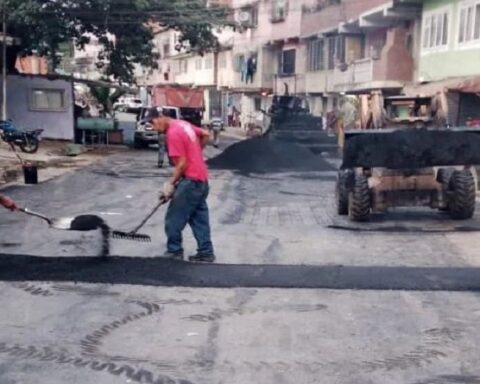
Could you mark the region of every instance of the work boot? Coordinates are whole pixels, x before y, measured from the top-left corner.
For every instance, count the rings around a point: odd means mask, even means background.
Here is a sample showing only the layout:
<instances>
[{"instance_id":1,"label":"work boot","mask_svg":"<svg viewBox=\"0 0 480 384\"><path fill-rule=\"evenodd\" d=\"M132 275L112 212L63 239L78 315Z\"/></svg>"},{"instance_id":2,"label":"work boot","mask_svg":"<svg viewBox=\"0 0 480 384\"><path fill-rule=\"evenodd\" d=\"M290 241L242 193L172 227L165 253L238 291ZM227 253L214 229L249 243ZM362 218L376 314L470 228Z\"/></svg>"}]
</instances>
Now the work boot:
<instances>
[{"instance_id":1,"label":"work boot","mask_svg":"<svg viewBox=\"0 0 480 384\"><path fill-rule=\"evenodd\" d=\"M211 254L212 255L204 255L196 253L198 254L191 256L189 256L189 260L190 262L207 263L213 263L215 260L215 255Z\"/></svg>"},{"instance_id":2,"label":"work boot","mask_svg":"<svg viewBox=\"0 0 480 384\"><path fill-rule=\"evenodd\" d=\"M166 258L174 260L183 261L184 256L183 253L175 253L167 251L162 256L162 258Z\"/></svg>"}]
</instances>

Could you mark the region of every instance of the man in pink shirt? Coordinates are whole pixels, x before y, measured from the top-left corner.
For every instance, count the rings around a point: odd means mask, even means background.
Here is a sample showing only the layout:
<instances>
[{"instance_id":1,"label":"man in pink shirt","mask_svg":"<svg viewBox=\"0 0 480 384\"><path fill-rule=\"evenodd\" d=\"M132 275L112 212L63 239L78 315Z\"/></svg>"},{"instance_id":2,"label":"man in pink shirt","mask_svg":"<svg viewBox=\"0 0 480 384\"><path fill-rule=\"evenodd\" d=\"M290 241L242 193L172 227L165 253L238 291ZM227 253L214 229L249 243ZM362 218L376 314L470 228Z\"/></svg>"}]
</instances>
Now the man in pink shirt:
<instances>
[{"instance_id":1,"label":"man in pink shirt","mask_svg":"<svg viewBox=\"0 0 480 384\"><path fill-rule=\"evenodd\" d=\"M165 218L165 230L167 237L167 248L166 257L183 260L184 252L182 244L182 231L188 223L191 227L198 246L196 255L188 257L190 261L201 262L211 262L215 260L214 251L211 239L207 199L209 191L207 167L203 157L203 149L209 140L209 132L184 121L172 119L159 113L156 108L149 114L148 119L152 124L155 130L166 135L166 142L169 156L175 164L175 170L169 181L164 184L160 198L171 199Z\"/></svg>"}]
</instances>

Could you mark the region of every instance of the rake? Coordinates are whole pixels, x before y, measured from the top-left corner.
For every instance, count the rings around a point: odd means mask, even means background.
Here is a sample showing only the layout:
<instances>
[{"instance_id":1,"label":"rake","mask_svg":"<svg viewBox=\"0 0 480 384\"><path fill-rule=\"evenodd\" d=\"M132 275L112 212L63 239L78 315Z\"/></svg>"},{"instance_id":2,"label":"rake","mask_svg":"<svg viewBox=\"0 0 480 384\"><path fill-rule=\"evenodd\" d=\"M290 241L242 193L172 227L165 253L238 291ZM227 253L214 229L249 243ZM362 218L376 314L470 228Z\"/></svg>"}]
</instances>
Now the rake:
<instances>
[{"instance_id":1,"label":"rake","mask_svg":"<svg viewBox=\"0 0 480 384\"><path fill-rule=\"evenodd\" d=\"M130 232L126 232L115 230L111 232L111 237L117 239L137 241L144 242L151 242L151 236L144 234L139 234L137 233L147 222L158 210L161 206L167 203L168 199L161 198L159 202L148 215L144 218L142 222Z\"/></svg>"}]
</instances>

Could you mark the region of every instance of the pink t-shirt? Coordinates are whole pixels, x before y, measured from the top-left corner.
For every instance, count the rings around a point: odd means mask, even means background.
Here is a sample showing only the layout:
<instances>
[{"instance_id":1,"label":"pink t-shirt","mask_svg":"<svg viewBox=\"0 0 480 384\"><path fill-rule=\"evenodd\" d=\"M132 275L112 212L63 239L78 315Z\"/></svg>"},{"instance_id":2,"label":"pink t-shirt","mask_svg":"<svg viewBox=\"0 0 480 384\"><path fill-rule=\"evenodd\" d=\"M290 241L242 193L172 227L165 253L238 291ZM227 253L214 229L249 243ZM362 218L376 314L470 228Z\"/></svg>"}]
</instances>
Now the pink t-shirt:
<instances>
[{"instance_id":1,"label":"pink t-shirt","mask_svg":"<svg viewBox=\"0 0 480 384\"><path fill-rule=\"evenodd\" d=\"M185 177L200 181L208 181L208 173L206 164L204 160L200 139L202 135L202 130L186 121L180 120L172 120L166 134L167 147L169 156L174 159L182 157L186 158L186 168L184 174Z\"/></svg>"}]
</instances>

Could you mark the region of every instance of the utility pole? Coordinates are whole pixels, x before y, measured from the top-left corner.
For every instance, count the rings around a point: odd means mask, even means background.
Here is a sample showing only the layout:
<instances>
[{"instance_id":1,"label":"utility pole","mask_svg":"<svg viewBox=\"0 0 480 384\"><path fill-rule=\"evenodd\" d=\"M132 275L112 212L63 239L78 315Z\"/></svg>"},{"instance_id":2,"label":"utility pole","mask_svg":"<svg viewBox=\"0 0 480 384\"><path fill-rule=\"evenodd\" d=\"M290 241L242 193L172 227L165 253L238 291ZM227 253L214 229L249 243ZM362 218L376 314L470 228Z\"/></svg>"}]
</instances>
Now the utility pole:
<instances>
[{"instance_id":1,"label":"utility pole","mask_svg":"<svg viewBox=\"0 0 480 384\"><path fill-rule=\"evenodd\" d=\"M3 1L2 12L2 30L3 34L2 45L2 119L7 121L7 60L7 31L6 12L6 8L5 1Z\"/></svg>"}]
</instances>

